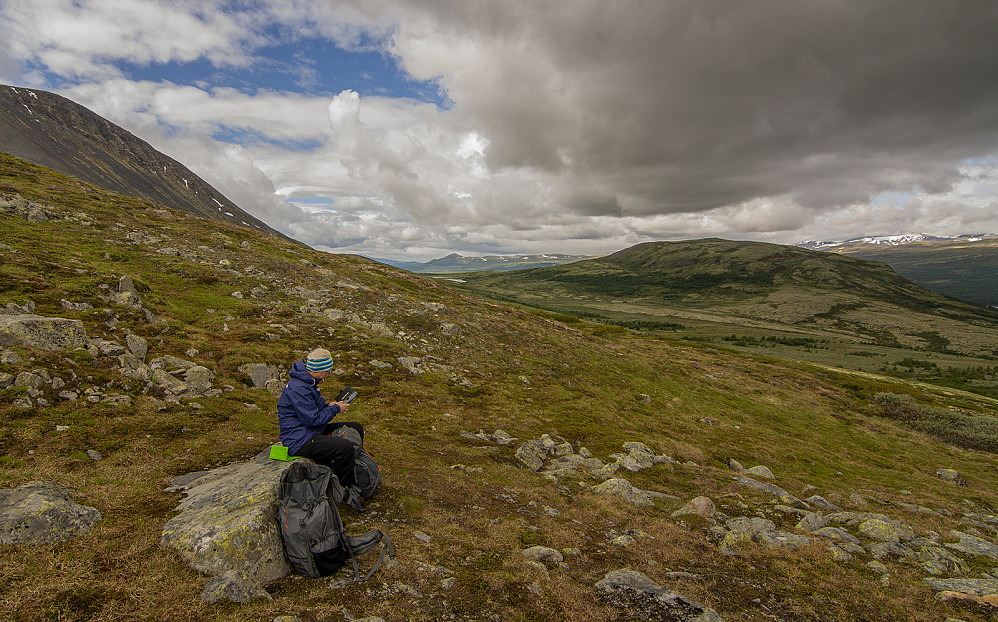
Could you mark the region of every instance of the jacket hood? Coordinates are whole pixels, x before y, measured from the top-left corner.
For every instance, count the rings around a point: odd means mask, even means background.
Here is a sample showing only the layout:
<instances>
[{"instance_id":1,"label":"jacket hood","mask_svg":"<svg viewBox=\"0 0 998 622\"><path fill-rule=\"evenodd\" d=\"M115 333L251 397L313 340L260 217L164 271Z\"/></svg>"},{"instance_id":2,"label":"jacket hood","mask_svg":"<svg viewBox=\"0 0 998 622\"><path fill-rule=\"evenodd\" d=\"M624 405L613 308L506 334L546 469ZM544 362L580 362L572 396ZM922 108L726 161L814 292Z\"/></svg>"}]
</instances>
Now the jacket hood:
<instances>
[{"instance_id":1,"label":"jacket hood","mask_svg":"<svg viewBox=\"0 0 998 622\"><path fill-rule=\"evenodd\" d=\"M294 364L289 372L289 376L302 381L312 386L316 385L317 383L316 379L312 378L305 366L305 360L303 359L298 361Z\"/></svg>"}]
</instances>

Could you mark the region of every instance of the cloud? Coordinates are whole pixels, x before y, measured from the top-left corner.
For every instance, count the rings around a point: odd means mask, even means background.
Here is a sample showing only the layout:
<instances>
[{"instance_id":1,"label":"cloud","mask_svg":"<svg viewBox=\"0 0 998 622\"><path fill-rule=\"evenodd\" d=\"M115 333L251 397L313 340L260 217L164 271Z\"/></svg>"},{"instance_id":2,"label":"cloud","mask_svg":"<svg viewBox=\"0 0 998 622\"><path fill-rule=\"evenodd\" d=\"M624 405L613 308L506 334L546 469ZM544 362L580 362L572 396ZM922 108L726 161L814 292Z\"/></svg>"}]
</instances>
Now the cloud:
<instances>
[{"instance_id":1,"label":"cloud","mask_svg":"<svg viewBox=\"0 0 998 622\"><path fill-rule=\"evenodd\" d=\"M312 245L391 256L458 251L606 252L640 240L714 236L780 241L913 231L998 230L995 200L998 160L998 5L917 0L850 0L824 4L782 0L750 5L734 0L673 0L669 2L573 0L482 2L462 0L265 0L211 3L140 0L6 0L1 11L13 36L0 68L39 81L40 70L67 82L58 90L132 131L194 169L252 214ZM413 80L434 82L447 94L447 107L412 99L360 95L356 87L325 98L281 91L259 84L238 90L215 85L131 80L122 65L204 62L216 67L263 68L269 48L317 37L344 49L387 53ZM321 79L324 59L299 56L292 60L300 81Z\"/></svg>"}]
</instances>

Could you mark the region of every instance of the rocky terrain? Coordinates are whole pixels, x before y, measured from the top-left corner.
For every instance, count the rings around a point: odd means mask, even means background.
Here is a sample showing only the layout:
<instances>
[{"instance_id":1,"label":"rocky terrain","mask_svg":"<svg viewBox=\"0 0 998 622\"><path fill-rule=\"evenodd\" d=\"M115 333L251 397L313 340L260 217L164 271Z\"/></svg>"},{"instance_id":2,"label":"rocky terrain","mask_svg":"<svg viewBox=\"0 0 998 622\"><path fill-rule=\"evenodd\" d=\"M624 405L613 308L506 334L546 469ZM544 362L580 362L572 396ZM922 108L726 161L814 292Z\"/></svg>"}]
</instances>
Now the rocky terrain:
<instances>
[{"instance_id":1,"label":"rocky terrain","mask_svg":"<svg viewBox=\"0 0 998 622\"><path fill-rule=\"evenodd\" d=\"M998 602L998 520L994 490L998 459L992 454L940 444L879 415L874 392L905 392L933 405L994 416L994 401L883 379L861 381L820 369L619 332L472 298L435 282L361 258L321 254L247 228L212 222L151 203L112 195L11 158L2 160L0 342L0 584L6 594L0 614L12 619L365 620L985 620ZM387 482L362 515L340 508L351 532L382 528L396 541L398 558L365 583L288 576L276 536L274 483L285 465L264 456L278 436L274 409L284 370L314 345L327 345L337 358L330 392L350 383L362 394L348 416L362 422Z\"/></svg>"}]
</instances>

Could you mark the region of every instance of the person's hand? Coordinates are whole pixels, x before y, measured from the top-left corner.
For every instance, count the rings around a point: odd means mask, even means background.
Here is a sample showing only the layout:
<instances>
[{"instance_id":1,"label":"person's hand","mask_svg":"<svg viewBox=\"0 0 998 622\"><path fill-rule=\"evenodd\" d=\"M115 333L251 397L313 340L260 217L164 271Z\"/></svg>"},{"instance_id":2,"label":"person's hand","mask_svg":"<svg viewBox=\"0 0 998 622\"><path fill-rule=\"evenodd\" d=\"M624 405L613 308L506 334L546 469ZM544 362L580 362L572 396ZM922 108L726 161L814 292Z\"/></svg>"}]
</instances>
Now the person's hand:
<instances>
[{"instance_id":1,"label":"person's hand","mask_svg":"<svg viewBox=\"0 0 998 622\"><path fill-rule=\"evenodd\" d=\"M340 410L340 412L344 412L348 409L350 405L348 402L338 401L333 403L339 406Z\"/></svg>"}]
</instances>

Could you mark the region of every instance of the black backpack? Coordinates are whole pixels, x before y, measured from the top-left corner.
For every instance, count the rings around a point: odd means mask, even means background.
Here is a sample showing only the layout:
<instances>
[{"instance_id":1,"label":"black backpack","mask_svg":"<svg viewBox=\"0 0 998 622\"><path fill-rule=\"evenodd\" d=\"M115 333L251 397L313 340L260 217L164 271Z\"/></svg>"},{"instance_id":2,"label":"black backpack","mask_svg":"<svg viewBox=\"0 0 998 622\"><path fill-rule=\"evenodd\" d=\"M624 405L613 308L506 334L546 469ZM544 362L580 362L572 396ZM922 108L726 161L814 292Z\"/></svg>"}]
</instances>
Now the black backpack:
<instances>
[{"instance_id":1,"label":"black backpack","mask_svg":"<svg viewBox=\"0 0 998 622\"><path fill-rule=\"evenodd\" d=\"M344 499L345 493L337 478L328 467L306 460L295 460L280 477L277 518L279 523L287 557L293 571L313 578L333 574L343 566L348 558L353 562L354 580L361 580L356 557L373 549L383 542L384 546L377 561L362 580L370 578L384 560L385 555L395 558L394 548L387 534L376 529L359 536L347 536L336 505Z\"/></svg>"},{"instance_id":2,"label":"black backpack","mask_svg":"<svg viewBox=\"0 0 998 622\"><path fill-rule=\"evenodd\" d=\"M346 492L347 496L347 503L359 511L363 511L363 501L373 496L381 486L382 480L380 469L374 459L364 448L361 436L353 427L343 426L334 431L330 436L338 436L344 438L354 444L354 482Z\"/></svg>"}]
</instances>

